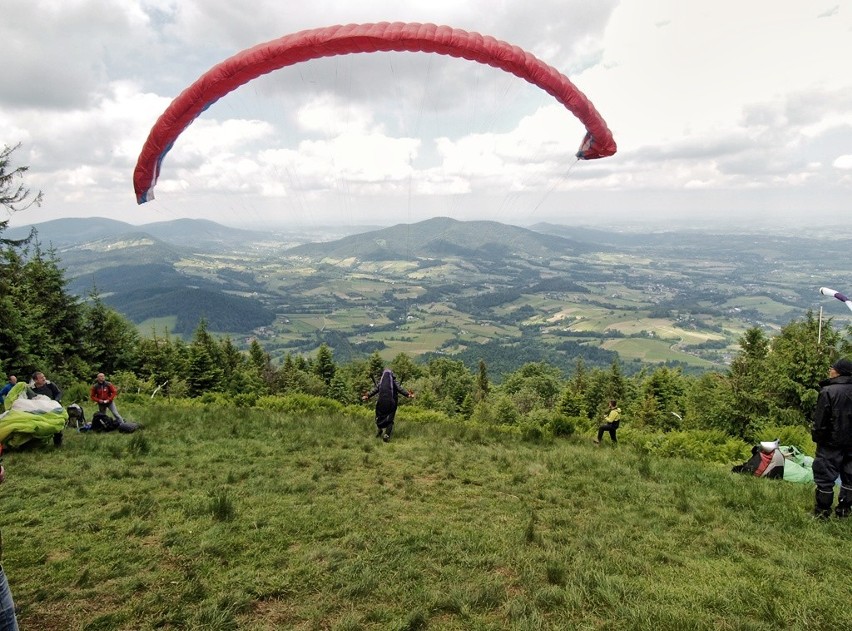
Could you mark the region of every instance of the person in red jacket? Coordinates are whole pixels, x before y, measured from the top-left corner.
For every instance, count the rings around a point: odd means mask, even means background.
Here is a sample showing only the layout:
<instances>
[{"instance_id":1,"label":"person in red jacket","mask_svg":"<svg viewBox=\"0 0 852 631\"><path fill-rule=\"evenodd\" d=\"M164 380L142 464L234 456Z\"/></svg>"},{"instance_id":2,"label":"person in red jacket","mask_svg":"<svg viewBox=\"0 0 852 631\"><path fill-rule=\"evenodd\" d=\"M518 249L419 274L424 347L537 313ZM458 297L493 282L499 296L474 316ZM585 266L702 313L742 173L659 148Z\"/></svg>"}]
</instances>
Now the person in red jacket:
<instances>
[{"instance_id":1,"label":"person in red jacket","mask_svg":"<svg viewBox=\"0 0 852 631\"><path fill-rule=\"evenodd\" d=\"M123 422L124 420L117 410L115 403L115 399L117 395L117 388L110 382L105 380L105 373L98 373L95 383L92 386L90 392L90 399L98 404L99 413L104 413L108 408L116 421Z\"/></svg>"}]
</instances>

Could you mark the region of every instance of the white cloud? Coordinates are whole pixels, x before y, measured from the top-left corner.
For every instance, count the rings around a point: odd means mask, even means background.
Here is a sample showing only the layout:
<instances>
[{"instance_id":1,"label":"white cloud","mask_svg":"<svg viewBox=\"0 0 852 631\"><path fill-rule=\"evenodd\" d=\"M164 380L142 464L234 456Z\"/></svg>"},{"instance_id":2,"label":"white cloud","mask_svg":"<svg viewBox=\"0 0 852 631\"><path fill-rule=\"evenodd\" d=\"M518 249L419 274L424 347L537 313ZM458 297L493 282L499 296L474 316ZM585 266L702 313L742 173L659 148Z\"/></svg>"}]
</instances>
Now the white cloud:
<instances>
[{"instance_id":1,"label":"white cloud","mask_svg":"<svg viewBox=\"0 0 852 631\"><path fill-rule=\"evenodd\" d=\"M306 5L265 0L252 3L251 10L227 0L7 0L0 25L0 54L8 62L0 92L0 142L23 145L15 157L30 166L29 183L47 194L37 220L71 214L104 214L141 222L161 211L212 215L218 203L265 210L270 200L287 200L311 216L340 213L341 198L347 207L450 208L465 216L489 216L496 205L510 203L555 212L567 207L620 211L646 207L677 214L724 201L732 207L785 207L806 199L805 208L845 209L852 187L848 149L852 144L852 10L839 2L784 0L640 0L577 0L436 2L318 0ZM333 24L384 20L435 22L488 34L526 49L562 71L590 98L612 129L620 150L613 158L576 164L573 157L584 131L575 118L543 92L509 74L468 61L423 54L350 55L319 60L269 73L212 104L183 134L165 159L156 202L137 208L130 180L138 152L155 120L175 96L211 66L244 48L300 30ZM36 220L19 214L13 223Z\"/></svg>"}]
</instances>

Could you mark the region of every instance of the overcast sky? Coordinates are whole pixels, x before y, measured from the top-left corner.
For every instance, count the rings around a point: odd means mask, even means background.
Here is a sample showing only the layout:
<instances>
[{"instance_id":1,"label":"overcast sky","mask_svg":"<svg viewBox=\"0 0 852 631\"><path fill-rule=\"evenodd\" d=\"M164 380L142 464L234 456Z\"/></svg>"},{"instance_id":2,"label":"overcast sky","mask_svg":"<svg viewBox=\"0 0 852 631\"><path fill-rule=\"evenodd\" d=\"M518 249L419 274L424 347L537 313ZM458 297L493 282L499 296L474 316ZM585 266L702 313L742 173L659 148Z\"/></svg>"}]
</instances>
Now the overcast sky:
<instances>
[{"instance_id":1,"label":"overcast sky","mask_svg":"<svg viewBox=\"0 0 852 631\"><path fill-rule=\"evenodd\" d=\"M137 224L183 217L204 218L235 226L409 223L434 216L495 220L522 225L545 221L567 224L708 225L734 220L747 224L850 223L852 185L852 3L834 0L434 0L415 2L397 0L284 2L269 0L4 0L0 25L0 144L22 144L13 161L30 167L25 183L44 192L44 205L12 216L13 227L63 217L105 216ZM154 122L175 96L213 65L250 46L305 29L338 24L384 21L432 22L489 35L525 49L564 74L594 103L614 134L619 153L603 160L577 162L573 157L585 132L581 124L549 95L512 75L472 62L423 53L358 54L303 63L250 82L211 106L184 132L165 159L154 201L137 206L131 180L137 157Z\"/></svg>"}]
</instances>

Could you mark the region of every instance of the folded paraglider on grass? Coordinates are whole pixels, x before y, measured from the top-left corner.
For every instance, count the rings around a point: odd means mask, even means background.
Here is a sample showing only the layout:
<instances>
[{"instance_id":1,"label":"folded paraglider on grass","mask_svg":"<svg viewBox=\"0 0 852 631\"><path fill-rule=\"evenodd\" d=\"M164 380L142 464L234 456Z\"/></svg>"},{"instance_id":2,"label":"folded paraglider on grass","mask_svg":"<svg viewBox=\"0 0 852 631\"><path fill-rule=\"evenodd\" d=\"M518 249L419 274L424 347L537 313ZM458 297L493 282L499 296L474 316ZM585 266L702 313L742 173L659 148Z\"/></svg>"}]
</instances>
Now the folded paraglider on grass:
<instances>
[{"instance_id":1,"label":"folded paraglider on grass","mask_svg":"<svg viewBox=\"0 0 852 631\"><path fill-rule=\"evenodd\" d=\"M20 381L11 389L4 401L4 410L0 417L0 442L11 447L19 447L32 440L48 440L64 429L68 416L66 411L61 404L43 395L32 395L31 399L26 384Z\"/></svg>"},{"instance_id":2,"label":"folded paraglider on grass","mask_svg":"<svg viewBox=\"0 0 852 631\"><path fill-rule=\"evenodd\" d=\"M751 474L757 477L780 479L792 482L804 483L813 482L812 458L803 454L797 447L780 445L778 440L762 442L752 448L752 457L744 463L733 467L732 472L738 473Z\"/></svg>"}]
</instances>

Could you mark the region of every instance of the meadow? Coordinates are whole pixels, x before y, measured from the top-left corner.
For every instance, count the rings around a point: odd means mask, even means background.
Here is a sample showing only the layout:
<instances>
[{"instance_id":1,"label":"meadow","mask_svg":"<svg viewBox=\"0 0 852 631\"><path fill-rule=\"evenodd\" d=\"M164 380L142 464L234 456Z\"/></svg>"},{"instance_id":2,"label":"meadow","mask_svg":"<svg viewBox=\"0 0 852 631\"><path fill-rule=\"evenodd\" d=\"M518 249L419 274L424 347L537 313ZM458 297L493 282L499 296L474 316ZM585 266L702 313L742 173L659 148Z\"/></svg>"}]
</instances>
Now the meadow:
<instances>
[{"instance_id":1,"label":"meadow","mask_svg":"<svg viewBox=\"0 0 852 631\"><path fill-rule=\"evenodd\" d=\"M244 629L839 629L852 627L849 544L852 522L811 520L813 487L730 474L730 466L656 457L629 445L593 445L589 433L536 442L490 428L456 423L408 422L401 408L394 440L386 444L375 438L370 406L353 407L340 414L306 414L195 405L123 406L122 411L144 427L132 435L67 432L63 447L6 453L7 482L2 487L3 563L18 607L21 628L45 630Z\"/></svg>"}]
</instances>

